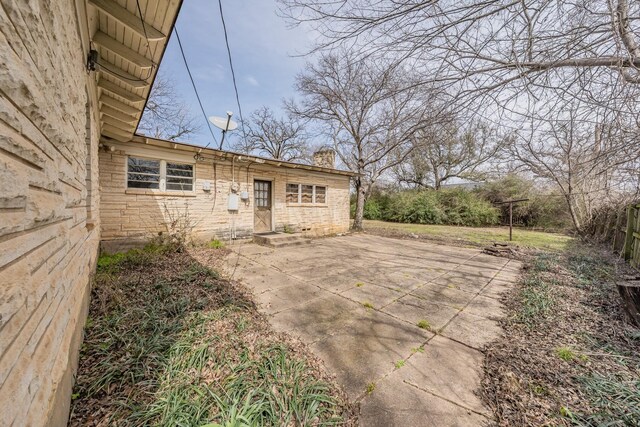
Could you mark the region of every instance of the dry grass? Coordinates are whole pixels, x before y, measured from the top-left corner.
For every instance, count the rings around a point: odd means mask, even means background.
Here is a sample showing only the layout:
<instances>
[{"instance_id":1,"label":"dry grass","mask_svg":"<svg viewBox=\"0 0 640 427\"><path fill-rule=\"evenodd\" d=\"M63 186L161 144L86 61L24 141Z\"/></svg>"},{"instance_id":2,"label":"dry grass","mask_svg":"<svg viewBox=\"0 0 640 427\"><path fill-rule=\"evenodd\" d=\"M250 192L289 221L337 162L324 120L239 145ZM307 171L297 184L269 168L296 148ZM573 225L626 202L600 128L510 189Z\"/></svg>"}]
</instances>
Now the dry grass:
<instances>
[{"instance_id":1,"label":"dry grass","mask_svg":"<svg viewBox=\"0 0 640 427\"><path fill-rule=\"evenodd\" d=\"M364 227L367 232L392 236L404 237L411 236L415 238L433 240L450 244L477 246L485 246L497 242L507 242L509 234L508 227L470 227L395 223L380 221L365 220ZM573 241L572 237L562 234L541 232L518 228L513 231L513 243L524 247L554 251L564 250Z\"/></svg>"},{"instance_id":2,"label":"dry grass","mask_svg":"<svg viewBox=\"0 0 640 427\"><path fill-rule=\"evenodd\" d=\"M525 274L518 285L505 299L509 315L503 322L504 337L486 348L482 396L493 409L498 426L578 425L583 426L640 426L640 332L627 323L621 308L614 281L627 268L606 252L596 247L572 245L563 253L538 253L527 257Z\"/></svg>"},{"instance_id":3,"label":"dry grass","mask_svg":"<svg viewBox=\"0 0 640 427\"><path fill-rule=\"evenodd\" d=\"M70 426L97 426L110 425L129 426L150 425L173 426L199 426L214 422L224 426L247 425L282 426L307 425L352 425L355 421L354 412L341 392L325 374L320 363L299 343L282 334L274 333L265 319L258 313L250 296L241 285L227 281L210 268L223 253L223 249L201 248L178 252L157 246L120 255L101 258L95 282L73 399Z\"/></svg>"}]
</instances>

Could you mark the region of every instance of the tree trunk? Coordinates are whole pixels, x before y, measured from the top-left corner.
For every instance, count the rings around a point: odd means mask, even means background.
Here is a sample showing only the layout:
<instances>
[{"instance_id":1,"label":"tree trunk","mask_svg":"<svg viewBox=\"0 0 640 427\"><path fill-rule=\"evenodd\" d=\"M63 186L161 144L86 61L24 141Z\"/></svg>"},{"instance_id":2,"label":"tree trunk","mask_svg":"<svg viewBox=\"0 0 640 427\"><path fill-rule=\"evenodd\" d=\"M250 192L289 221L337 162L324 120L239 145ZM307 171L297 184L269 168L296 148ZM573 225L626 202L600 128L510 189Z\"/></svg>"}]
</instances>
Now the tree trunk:
<instances>
[{"instance_id":1,"label":"tree trunk","mask_svg":"<svg viewBox=\"0 0 640 427\"><path fill-rule=\"evenodd\" d=\"M632 322L635 326L640 327L640 280L632 280L630 281L618 282L617 287L623 301L623 307Z\"/></svg>"},{"instance_id":2,"label":"tree trunk","mask_svg":"<svg viewBox=\"0 0 640 427\"><path fill-rule=\"evenodd\" d=\"M363 231L363 222L364 206L366 197L366 188L359 179L356 183L356 205L354 221L352 225L352 230L357 231Z\"/></svg>"},{"instance_id":3,"label":"tree trunk","mask_svg":"<svg viewBox=\"0 0 640 427\"><path fill-rule=\"evenodd\" d=\"M572 195L570 194L564 196L567 203L569 212L576 232L581 235L582 234L581 225L582 225L580 221L577 217L577 214L571 200Z\"/></svg>"}]
</instances>

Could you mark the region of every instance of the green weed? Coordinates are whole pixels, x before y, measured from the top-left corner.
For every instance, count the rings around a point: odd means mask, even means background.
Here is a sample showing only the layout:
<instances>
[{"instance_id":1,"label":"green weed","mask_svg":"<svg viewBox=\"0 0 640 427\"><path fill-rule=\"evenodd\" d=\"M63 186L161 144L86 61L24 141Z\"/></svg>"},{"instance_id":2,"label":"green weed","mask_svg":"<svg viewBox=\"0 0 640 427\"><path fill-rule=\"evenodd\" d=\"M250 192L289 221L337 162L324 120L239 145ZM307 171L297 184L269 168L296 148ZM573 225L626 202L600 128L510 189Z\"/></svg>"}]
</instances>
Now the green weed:
<instances>
[{"instance_id":1,"label":"green weed","mask_svg":"<svg viewBox=\"0 0 640 427\"><path fill-rule=\"evenodd\" d=\"M568 362L573 360L577 358L578 357L577 355L571 348L567 347L560 347L555 349L555 352L558 357L563 360Z\"/></svg>"},{"instance_id":2,"label":"green weed","mask_svg":"<svg viewBox=\"0 0 640 427\"><path fill-rule=\"evenodd\" d=\"M366 393L369 394L373 393L374 390L375 392L376 386L377 385L373 382L371 382L367 384L366 389Z\"/></svg>"},{"instance_id":3,"label":"green weed","mask_svg":"<svg viewBox=\"0 0 640 427\"><path fill-rule=\"evenodd\" d=\"M213 249L217 249L225 247L224 242L223 242L217 239L214 239L208 243L208 247Z\"/></svg>"},{"instance_id":4,"label":"green weed","mask_svg":"<svg viewBox=\"0 0 640 427\"><path fill-rule=\"evenodd\" d=\"M422 329L429 330L433 329L432 328L431 325L428 320L422 319L417 324L418 327Z\"/></svg>"}]
</instances>

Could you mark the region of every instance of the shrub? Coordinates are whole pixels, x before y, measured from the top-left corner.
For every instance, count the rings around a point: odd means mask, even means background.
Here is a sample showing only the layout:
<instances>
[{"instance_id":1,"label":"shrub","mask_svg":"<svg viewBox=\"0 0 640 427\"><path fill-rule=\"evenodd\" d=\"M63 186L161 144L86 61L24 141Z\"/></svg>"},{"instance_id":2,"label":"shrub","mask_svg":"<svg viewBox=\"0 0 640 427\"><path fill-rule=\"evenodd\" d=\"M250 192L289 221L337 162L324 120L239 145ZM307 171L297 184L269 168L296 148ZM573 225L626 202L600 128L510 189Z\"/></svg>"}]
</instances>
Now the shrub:
<instances>
[{"instance_id":1,"label":"shrub","mask_svg":"<svg viewBox=\"0 0 640 427\"><path fill-rule=\"evenodd\" d=\"M475 193L462 189L453 189L451 190L441 190L437 192L441 205L444 207L448 224L455 225L475 226L494 225L499 223L499 212L490 202L480 197Z\"/></svg>"},{"instance_id":2,"label":"shrub","mask_svg":"<svg viewBox=\"0 0 640 427\"><path fill-rule=\"evenodd\" d=\"M513 205L513 223L529 227L536 227L548 229L563 229L571 226L571 221L564 200L560 195L550 188L536 184L534 181L512 174L500 179L486 183L476 191L481 197L492 203L502 202L506 200L528 198L529 201ZM505 204L500 206L500 216L502 224L507 224L509 220L509 206Z\"/></svg>"},{"instance_id":3,"label":"shrub","mask_svg":"<svg viewBox=\"0 0 640 427\"><path fill-rule=\"evenodd\" d=\"M450 190L423 190L419 191L410 190L384 194L372 194L365 204L364 218L406 223L427 224L440 224L474 226L480 226L493 225L499 223L499 211L477 194L463 189L454 189Z\"/></svg>"}]
</instances>

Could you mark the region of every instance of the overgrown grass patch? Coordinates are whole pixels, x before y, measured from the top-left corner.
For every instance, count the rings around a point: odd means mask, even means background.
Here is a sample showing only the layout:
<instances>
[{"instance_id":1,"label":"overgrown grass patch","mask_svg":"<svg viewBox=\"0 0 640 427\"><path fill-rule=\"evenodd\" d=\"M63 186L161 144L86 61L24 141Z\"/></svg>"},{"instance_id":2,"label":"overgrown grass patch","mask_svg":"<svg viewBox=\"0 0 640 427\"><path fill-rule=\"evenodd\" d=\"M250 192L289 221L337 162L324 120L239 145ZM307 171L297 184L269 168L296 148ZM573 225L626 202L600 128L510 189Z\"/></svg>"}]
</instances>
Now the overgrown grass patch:
<instances>
[{"instance_id":1,"label":"overgrown grass patch","mask_svg":"<svg viewBox=\"0 0 640 427\"><path fill-rule=\"evenodd\" d=\"M498 425L538 426L543 425L566 426L640 426L639 406L640 356L640 333L626 322L615 285L616 277L626 273L628 266L609 254L608 249L586 244L569 244L564 252L524 253L522 277L512 291L504 297L503 302L507 308L507 316L501 321L505 334L486 348L485 369L482 392L486 402L492 407Z\"/></svg>"},{"instance_id":2,"label":"overgrown grass patch","mask_svg":"<svg viewBox=\"0 0 640 427\"><path fill-rule=\"evenodd\" d=\"M517 320L529 327L533 327L537 323L547 318L555 305L555 301L552 295L550 284L538 275L534 275L523 280L523 288L521 294L521 300L522 304L521 308L516 314Z\"/></svg>"},{"instance_id":3,"label":"overgrown grass patch","mask_svg":"<svg viewBox=\"0 0 640 427\"><path fill-rule=\"evenodd\" d=\"M633 380L624 380L613 375L603 376L595 373L588 376L578 378L578 381L584 389L593 409L591 413L571 412L565 415L575 426L640 426L640 377Z\"/></svg>"},{"instance_id":4,"label":"overgrown grass patch","mask_svg":"<svg viewBox=\"0 0 640 427\"><path fill-rule=\"evenodd\" d=\"M239 285L226 281L216 271L196 260L211 257L211 249L201 248L179 252L169 248L152 247L100 258L94 287L74 395L70 425L169 426L200 426L213 422L224 426L341 425L353 423L353 416L344 396L324 374L320 365L303 347L285 336L272 331L267 321L257 312L251 299ZM198 259L197 251L208 252Z\"/></svg>"}]
</instances>

